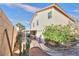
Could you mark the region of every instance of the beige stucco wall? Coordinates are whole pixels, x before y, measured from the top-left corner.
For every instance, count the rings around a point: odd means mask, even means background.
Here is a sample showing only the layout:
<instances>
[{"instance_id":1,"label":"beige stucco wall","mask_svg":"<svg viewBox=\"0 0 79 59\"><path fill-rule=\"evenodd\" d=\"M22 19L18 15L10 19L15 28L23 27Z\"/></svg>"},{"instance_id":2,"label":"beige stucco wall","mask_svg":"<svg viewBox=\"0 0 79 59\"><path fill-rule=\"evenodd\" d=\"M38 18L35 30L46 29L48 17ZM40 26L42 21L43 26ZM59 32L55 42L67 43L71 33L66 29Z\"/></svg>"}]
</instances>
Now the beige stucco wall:
<instances>
[{"instance_id":1,"label":"beige stucco wall","mask_svg":"<svg viewBox=\"0 0 79 59\"><path fill-rule=\"evenodd\" d=\"M54 10L54 15L52 17L54 16L53 21L52 19L53 24L57 24L58 26L58 24L65 25L70 23L74 24L74 22L70 19L64 15L60 12L56 10Z\"/></svg>"},{"instance_id":2,"label":"beige stucco wall","mask_svg":"<svg viewBox=\"0 0 79 59\"><path fill-rule=\"evenodd\" d=\"M13 25L11 23L2 11L0 11L0 55L10 55L10 52L8 44L5 33L4 34L4 29L7 29L8 31L8 33L10 44L13 51L14 44L16 40L16 37L17 33L14 29L13 31Z\"/></svg>"},{"instance_id":3,"label":"beige stucco wall","mask_svg":"<svg viewBox=\"0 0 79 59\"><path fill-rule=\"evenodd\" d=\"M48 12L52 10L53 12L53 9L51 9L38 13L37 14L33 19L32 23L31 24L31 29L36 30L43 30L41 29L45 27L44 26L48 25L50 22L50 20L48 20ZM37 19L39 23L38 27L37 25ZM33 27L33 23L35 23L35 27ZM52 19L53 19L53 18L52 17Z\"/></svg>"},{"instance_id":4,"label":"beige stucco wall","mask_svg":"<svg viewBox=\"0 0 79 59\"><path fill-rule=\"evenodd\" d=\"M53 8L51 9L50 9L37 13L37 14L33 19L31 25L31 29L36 30L37 30L37 35L38 37L41 33L42 35L42 29L43 31L44 27L52 24L55 24L60 25L58 24L64 25L69 23L70 22L74 24L75 23L71 21L71 20L61 13ZM50 19L48 19L48 12L49 12L52 11L52 18ZM36 22L37 24L37 19L39 21L39 25L37 26ZM35 23L35 27L33 27L33 23Z\"/></svg>"}]
</instances>

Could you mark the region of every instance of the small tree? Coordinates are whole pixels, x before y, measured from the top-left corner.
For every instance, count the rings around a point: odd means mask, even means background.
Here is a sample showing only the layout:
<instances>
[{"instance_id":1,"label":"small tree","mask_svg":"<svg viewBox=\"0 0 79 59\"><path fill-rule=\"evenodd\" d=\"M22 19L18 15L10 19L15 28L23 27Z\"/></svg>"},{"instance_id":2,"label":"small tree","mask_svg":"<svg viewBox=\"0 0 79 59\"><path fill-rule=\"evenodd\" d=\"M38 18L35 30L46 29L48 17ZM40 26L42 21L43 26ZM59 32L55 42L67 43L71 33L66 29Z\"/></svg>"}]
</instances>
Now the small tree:
<instances>
[{"instance_id":1,"label":"small tree","mask_svg":"<svg viewBox=\"0 0 79 59\"><path fill-rule=\"evenodd\" d=\"M43 35L45 39L45 40L49 41L47 40L52 41L53 41L57 42L61 44L62 43L68 42L74 40L76 36L75 37L75 32L74 28L72 28L69 24L67 25L54 25L46 26L43 32Z\"/></svg>"}]
</instances>

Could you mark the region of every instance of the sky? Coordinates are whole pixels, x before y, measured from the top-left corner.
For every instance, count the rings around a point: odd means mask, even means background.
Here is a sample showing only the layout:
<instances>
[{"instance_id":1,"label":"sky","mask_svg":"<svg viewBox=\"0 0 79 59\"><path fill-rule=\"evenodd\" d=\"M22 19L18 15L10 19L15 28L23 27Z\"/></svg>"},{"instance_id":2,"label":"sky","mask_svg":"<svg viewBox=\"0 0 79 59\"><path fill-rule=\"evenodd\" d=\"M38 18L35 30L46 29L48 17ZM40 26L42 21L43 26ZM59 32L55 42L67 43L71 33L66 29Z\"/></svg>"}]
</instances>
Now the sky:
<instances>
[{"instance_id":1,"label":"sky","mask_svg":"<svg viewBox=\"0 0 79 59\"><path fill-rule=\"evenodd\" d=\"M26 27L26 29L30 28L29 22L31 21L33 16L36 11L46 7L52 5L52 3L26 3L22 4L24 3L20 4L22 3L16 4L4 3L6 4L0 4L0 10L1 8L11 22L15 27L15 24L20 22L21 23ZM73 16L77 18L79 18L79 4L75 3L58 3L59 6L68 14Z\"/></svg>"}]
</instances>

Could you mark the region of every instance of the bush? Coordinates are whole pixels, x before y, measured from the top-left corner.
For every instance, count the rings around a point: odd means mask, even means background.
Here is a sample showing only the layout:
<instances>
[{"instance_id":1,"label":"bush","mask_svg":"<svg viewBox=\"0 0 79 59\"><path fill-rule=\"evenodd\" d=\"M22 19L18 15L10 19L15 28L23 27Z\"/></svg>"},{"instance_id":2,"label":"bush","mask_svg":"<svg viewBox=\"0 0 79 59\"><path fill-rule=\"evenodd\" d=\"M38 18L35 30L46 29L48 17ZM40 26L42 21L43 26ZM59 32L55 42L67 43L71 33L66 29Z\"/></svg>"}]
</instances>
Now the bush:
<instances>
[{"instance_id":1,"label":"bush","mask_svg":"<svg viewBox=\"0 0 79 59\"><path fill-rule=\"evenodd\" d=\"M69 25L62 25L64 26L60 25L54 25L46 26L42 34L43 34L44 37L46 41L53 41L57 42L61 44L62 43L68 42L74 40L76 36L75 34L75 30L68 24Z\"/></svg>"}]
</instances>

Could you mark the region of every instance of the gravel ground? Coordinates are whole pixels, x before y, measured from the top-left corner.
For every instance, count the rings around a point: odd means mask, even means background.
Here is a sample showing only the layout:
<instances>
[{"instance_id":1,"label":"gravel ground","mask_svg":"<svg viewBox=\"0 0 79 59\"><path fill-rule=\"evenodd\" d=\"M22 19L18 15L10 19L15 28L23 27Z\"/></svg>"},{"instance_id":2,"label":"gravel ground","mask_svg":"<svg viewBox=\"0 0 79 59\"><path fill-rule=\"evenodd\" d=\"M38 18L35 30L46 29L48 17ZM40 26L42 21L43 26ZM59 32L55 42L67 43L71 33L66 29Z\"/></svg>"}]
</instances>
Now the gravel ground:
<instances>
[{"instance_id":1,"label":"gravel ground","mask_svg":"<svg viewBox=\"0 0 79 59\"><path fill-rule=\"evenodd\" d=\"M52 51L48 51L47 53L52 56L79 56L79 40L75 43L77 43L74 47L69 49L65 49L61 48L61 49L53 47L52 49L51 47ZM47 45L46 44L46 46L47 46ZM50 46L49 47L50 49Z\"/></svg>"},{"instance_id":2,"label":"gravel ground","mask_svg":"<svg viewBox=\"0 0 79 59\"><path fill-rule=\"evenodd\" d=\"M51 50L53 51L48 51L47 53L52 56L79 56L79 46L76 46L70 49L66 50L63 49L58 51L53 49Z\"/></svg>"}]
</instances>

